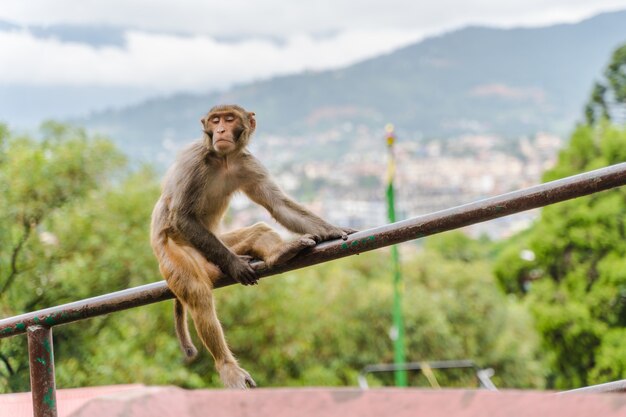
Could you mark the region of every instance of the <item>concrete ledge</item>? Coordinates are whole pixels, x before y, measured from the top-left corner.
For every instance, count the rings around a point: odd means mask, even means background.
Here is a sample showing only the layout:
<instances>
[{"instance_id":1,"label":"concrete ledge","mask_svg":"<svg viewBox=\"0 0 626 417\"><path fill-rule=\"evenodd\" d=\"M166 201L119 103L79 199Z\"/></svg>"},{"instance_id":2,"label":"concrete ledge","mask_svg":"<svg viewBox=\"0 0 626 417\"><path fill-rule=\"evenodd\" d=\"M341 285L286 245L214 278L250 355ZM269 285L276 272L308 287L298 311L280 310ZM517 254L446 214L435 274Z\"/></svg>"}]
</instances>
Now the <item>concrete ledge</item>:
<instances>
[{"instance_id":1,"label":"concrete ledge","mask_svg":"<svg viewBox=\"0 0 626 417\"><path fill-rule=\"evenodd\" d=\"M120 386L116 387L87 388L74 390L58 390L59 417L153 417L157 416L188 417L284 417L288 416L309 417L317 416L338 417L422 416L437 417L512 417L599 416L606 417L626 415L626 394L596 394L556 395L550 392L528 391L511 391L455 390L401 389L391 388L364 390L349 388L260 389L243 392L230 390L185 390L175 387ZM0 396L0 417L19 417L30 414L30 398L27 393ZM10 401L6 400L12 396L23 396L23 411L28 410L26 414L10 412ZM84 401L79 405L75 399L81 396L81 390ZM67 407L70 398L74 398L73 407ZM90 395L100 392L97 396Z\"/></svg>"}]
</instances>

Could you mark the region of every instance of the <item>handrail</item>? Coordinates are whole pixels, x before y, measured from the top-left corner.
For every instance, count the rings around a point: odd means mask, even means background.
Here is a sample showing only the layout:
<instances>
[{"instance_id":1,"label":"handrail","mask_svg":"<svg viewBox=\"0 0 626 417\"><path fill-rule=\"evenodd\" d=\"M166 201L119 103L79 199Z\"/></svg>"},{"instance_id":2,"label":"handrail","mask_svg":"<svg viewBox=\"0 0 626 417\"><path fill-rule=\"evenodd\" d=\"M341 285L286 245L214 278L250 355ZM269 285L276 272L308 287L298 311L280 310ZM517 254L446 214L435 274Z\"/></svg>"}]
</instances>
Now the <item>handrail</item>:
<instances>
[{"instance_id":1,"label":"handrail","mask_svg":"<svg viewBox=\"0 0 626 417\"><path fill-rule=\"evenodd\" d=\"M600 384L564 391L557 394L561 395L578 394L607 393L626 393L626 380L619 380Z\"/></svg>"},{"instance_id":2,"label":"handrail","mask_svg":"<svg viewBox=\"0 0 626 417\"><path fill-rule=\"evenodd\" d=\"M260 269L261 263L252 264L261 277L265 277L353 255L493 219L606 190L626 184L626 162L610 166L452 208L352 234L347 241L335 240L321 243L303 252L286 264L269 269ZM51 327L161 301L174 297L164 281L149 284L0 320L0 339L28 332L31 370L31 386L36 416L56 416L56 407L48 406L55 403L49 396L54 394L54 370L51 362L45 372L37 371L36 352L41 352L42 345L50 355L48 362L52 361ZM223 275L218 281L216 288L234 284L232 279ZM41 386L46 386L49 391L47 398L33 380L39 380ZM39 379L52 377L51 383Z\"/></svg>"}]
</instances>

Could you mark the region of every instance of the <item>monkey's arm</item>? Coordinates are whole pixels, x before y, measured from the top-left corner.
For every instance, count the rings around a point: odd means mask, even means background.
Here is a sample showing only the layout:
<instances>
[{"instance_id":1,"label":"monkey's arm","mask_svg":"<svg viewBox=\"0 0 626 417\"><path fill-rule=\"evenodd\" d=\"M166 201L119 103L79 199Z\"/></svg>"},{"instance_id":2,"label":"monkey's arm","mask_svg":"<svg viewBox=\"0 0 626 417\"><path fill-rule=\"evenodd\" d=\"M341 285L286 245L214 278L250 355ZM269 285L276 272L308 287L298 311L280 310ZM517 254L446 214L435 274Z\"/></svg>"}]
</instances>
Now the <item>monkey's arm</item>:
<instances>
[{"instance_id":1,"label":"monkey's arm","mask_svg":"<svg viewBox=\"0 0 626 417\"><path fill-rule=\"evenodd\" d=\"M254 167L253 175L249 175L242 189L249 198L266 209L275 219L290 231L301 234L311 234L320 241L337 238L347 239L347 235L356 232L349 228L342 228L331 225L318 216L308 210L285 195L282 191L273 181L267 171L258 161L254 160L250 165Z\"/></svg>"},{"instance_id":2,"label":"monkey's arm","mask_svg":"<svg viewBox=\"0 0 626 417\"><path fill-rule=\"evenodd\" d=\"M185 240L202 253L207 260L215 264L227 275L244 285L249 285L257 283L258 278L255 272L250 265L227 248L212 232L208 231L200 221L192 213L178 213L174 217L175 228Z\"/></svg>"},{"instance_id":3,"label":"monkey's arm","mask_svg":"<svg viewBox=\"0 0 626 417\"><path fill-rule=\"evenodd\" d=\"M202 166L194 161L187 161L179 165L190 169L174 169L171 175L167 177L164 188L164 192L168 197L167 225L172 228L174 233L195 248L210 262L218 266L224 274L245 285L254 284L259 279L251 266L225 246L211 230L207 229L200 219L199 213L203 212L202 204L204 200L197 198L205 184L207 173L202 168Z\"/></svg>"}]
</instances>

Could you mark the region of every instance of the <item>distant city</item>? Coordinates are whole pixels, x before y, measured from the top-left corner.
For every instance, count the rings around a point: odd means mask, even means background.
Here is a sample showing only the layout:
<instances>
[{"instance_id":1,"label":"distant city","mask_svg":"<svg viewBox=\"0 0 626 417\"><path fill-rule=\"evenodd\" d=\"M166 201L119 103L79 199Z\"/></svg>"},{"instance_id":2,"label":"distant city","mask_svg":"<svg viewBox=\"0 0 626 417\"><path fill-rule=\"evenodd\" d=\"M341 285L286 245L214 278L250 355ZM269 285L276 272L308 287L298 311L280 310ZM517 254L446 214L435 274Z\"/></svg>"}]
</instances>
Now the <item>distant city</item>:
<instances>
[{"instance_id":1,"label":"distant city","mask_svg":"<svg viewBox=\"0 0 626 417\"><path fill-rule=\"evenodd\" d=\"M538 184L544 171L552 167L565 140L555 135L541 133L530 137L522 137L515 140L492 135L468 135L450 139L398 138L395 148L396 169L395 178L397 221L422 215ZM332 130L309 140L302 138L261 137L256 140L253 150L268 167L281 187L291 196L303 202L316 212L336 224L363 230L388 223L385 196L388 157L383 132L373 132L363 127L359 129ZM528 226L538 216L538 211L531 211L473 226L465 231L473 236L485 235L492 239L502 239ZM278 226L265 211L252 203L244 196L236 196L225 226L229 229L244 226L260 220L266 221ZM327 152L324 158L315 158L314 153ZM344 150L338 156L337 149Z\"/></svg>"}]
</instances>

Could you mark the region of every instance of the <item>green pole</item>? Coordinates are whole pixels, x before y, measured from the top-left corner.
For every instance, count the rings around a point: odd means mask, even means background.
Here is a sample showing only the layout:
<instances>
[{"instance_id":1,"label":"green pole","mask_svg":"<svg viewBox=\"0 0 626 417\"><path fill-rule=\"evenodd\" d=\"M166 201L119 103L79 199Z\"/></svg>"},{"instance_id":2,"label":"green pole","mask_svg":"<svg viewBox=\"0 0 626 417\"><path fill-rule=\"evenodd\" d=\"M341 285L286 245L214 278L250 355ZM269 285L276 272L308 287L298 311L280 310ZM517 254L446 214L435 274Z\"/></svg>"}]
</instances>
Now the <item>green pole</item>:
<instances>
[{"instance_id":1,"label":"green pole","mask_svg":"<svg viewBox=\"0 0 626 417\"><path fill-rule=\"evenodd\" d=\"M391 249L394 295L392 317L393 325L390 333L394 346L394 365L402 365L406 363L403 316L402 311L402 297L404 288L401 275L399 255L397 245L392 245ZM388 183L386 193L387 200L388 218L391 224L396 221L395 213L394 192L393 182L395 173L395 160L393 151L393 147L395 140L393 125L389 124L386 127L386 136L388 152ZM399 387L407 387L407 370L397 370L395 373L395 384Z\"/></svg>"}]
</instances>

